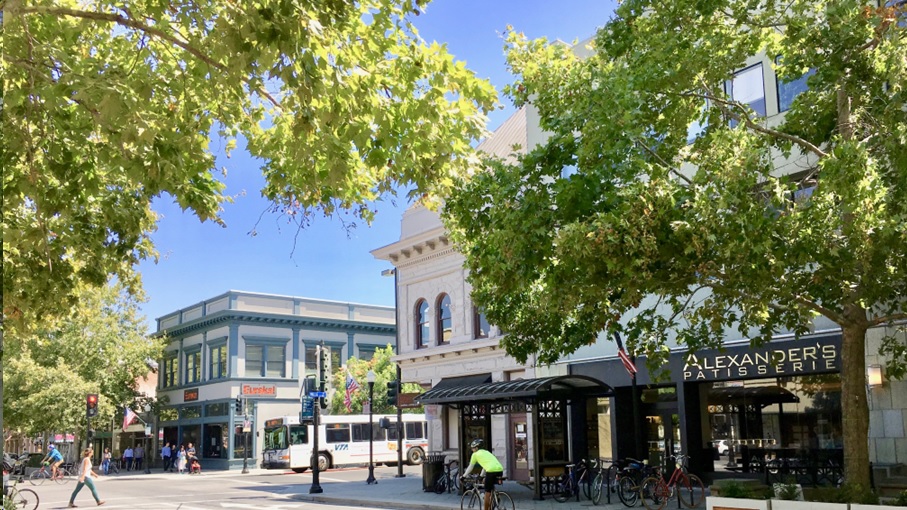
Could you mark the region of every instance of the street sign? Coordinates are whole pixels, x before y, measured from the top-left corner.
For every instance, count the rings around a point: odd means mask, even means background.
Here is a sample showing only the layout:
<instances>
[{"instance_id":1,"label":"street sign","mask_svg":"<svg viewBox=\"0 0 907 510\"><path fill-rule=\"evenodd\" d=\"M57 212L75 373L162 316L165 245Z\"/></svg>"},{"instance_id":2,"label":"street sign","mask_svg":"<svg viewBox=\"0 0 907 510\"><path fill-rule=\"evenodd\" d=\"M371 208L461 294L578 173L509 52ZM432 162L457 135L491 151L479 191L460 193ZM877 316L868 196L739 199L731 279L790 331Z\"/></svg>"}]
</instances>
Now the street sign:
<instances>
[{"instance_id":1,"label":"street sign","mask_svg":"<svg viewBox=\"0 0 907 510\"><path fill-rule=\"evenodd\" d=\"M313 391L309 393L309 397L316 398L326 398L326 392L322 391Z\"/></svg>"},{"instance_id":2,"label":"street sign","mask_svg":"<svg viewBox=\"0 0 907 510\"><path fill-rule=\"evenodd\" d=\"M247 433L251 431L251 421L247 419L243 421L243 427L242 432Z\"/></svg>"},{"instance_id":3,"label":"street sign","mask_svg":"<svg viewBox=\"0 0 907 510\"><path fill-rule=\"evenodd\" d=\"M314 399L305 396L302 400L302 420L310 420L314 419Z\"/></svg>"}]
</instances>

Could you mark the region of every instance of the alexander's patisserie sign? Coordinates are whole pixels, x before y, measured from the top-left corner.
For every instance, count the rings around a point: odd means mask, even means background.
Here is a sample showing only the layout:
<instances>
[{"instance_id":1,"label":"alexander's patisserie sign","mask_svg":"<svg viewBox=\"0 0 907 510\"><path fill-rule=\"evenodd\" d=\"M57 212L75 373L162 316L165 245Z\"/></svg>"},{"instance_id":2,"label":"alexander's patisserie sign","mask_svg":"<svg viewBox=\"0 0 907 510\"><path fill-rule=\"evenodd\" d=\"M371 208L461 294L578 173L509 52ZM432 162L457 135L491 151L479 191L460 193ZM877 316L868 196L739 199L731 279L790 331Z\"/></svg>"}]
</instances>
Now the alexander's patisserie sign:
<instances>
[{"instance_id":1,"label":"alexander's patisserie sign","mask_svg":"<svg viewBox=\"0 0 907 510\"><path fill-rule=\"evenodd\" d=\"M684 380L722 380L761 377L793 376L815 373L835 372L840 370L838 362L840 346L840 337L819 341L788 341L774 343L756 348L746 347L690 354L684 366L683 375Z\"/></svg>"}]
</instances>

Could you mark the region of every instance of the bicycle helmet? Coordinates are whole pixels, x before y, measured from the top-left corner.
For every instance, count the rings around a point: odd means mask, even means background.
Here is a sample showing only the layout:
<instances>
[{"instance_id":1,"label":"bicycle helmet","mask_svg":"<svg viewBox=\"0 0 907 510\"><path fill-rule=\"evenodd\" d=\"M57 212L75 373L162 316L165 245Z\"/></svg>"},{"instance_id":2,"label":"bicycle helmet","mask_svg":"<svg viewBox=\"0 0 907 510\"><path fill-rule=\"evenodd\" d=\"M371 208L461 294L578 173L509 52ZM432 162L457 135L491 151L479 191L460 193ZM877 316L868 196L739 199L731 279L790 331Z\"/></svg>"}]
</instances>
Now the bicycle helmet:
<instances>
[{"instance_id":1,"label":"bicycle helmet","mask_svg":"<svg viewBox=\"0 0 907 510\"><path fill-rule=\"evenodd\" d=\"M477 438L472 441L470 445L470 448L476 449L480 449L484 447L484 440L480 438Z\"/></svg>"},{"instance_id":2,"label":"bicycle helmet","mask_svg":"<svg viewBox=\"0 0 907 510\"><path fill-rule=\"evenodd\" d=\"M55 445L53 444L49 444L48 447L48 449L52 450L55 449Z\"/></svg>"}]
</instances>

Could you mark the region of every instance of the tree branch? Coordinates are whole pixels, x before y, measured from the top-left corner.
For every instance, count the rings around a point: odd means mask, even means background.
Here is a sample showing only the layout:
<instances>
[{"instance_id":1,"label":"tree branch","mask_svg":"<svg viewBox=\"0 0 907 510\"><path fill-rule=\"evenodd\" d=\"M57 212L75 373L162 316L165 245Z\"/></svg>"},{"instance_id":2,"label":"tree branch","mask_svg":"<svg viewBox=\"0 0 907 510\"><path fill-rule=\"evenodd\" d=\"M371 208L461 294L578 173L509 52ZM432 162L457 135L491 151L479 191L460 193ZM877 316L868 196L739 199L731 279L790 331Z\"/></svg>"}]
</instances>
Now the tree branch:
<instances>
[{"instance_id":1,"label":"tree branch","mask_svg":"<svg viewBox=\"0 0 907 510\"><path fill-rule=\"evenodd\" d=\"M738 121L743 122L745 126L757 132L770 136L787 140L815 154L820 157L824 157L828 155L818 147L810 142L800 137L762 126L752 121L746 111L745 107L738 102L726 100L711 93L705 94L690 92L683 92L681 96L697 97L709 100L715 103L722 111L726 115ZM729 107L733 107L741 112L740 114L733 113Z\"/></svg>"},{"instance_id":2,"label":"tree branch","mask_svg":"<svg viewBox=\"0 0 907 510\"><path fill-rule=\"evenodd\" d=\"M871 320L867 323L870 328L881 325L886 323L899 321L903 321L907 320L907 312L905 312L876 318Z\"/></svg>"},{"instance_id":3,"label":"tree branch","mask_svg":"<svg viewBox=\"0 0 907 510\"><path fill-rule=\"evenodd\" d=\"M666 168L673 174L681 179L687 183L687 185L691 185L692 183L690 179L680 173L680 171L671 165L666 162L661 156L654 151L646 144L638 138L634 138L634 143L642 147L654 157Z\"/></svg>"},{"instance_id":4,"label":"tree branch","mask_svg":"<svg viewBox=\"0 0 907 510\"><path fill-rule=\"evenodd\" d=\"M220 71L227 71L226 67L190 44L176 37L161 30L131 18L117 14L84 11L70 8L38 5L18 8L18 12L26 14L37 14L59 16L67 16L84 19L110 22L137 30L164 40L181 48L201 61ZM276 107L280 109L280 103L269 93L261 87L255 87L254 90L263 96ZM243 76L242 81L251 86L251 81Z\"/></svg>"}]
</instances>

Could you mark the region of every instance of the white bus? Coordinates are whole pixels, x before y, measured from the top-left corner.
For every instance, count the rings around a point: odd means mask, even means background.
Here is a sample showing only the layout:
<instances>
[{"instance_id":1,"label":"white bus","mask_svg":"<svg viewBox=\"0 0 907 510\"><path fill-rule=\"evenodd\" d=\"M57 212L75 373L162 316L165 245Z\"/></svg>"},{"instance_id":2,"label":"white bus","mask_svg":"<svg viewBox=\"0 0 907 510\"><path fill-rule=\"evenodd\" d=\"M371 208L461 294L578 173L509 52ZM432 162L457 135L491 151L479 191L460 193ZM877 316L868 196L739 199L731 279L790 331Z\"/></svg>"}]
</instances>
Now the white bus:
<instances>
[{"instance_id":1,"label":"white bus","mask_svg":"<svg viewBox=\"0 0 907 510\"><path fill-rule=\"evenodd\" d=\"M326 470L336 466L355 464L369 464L369 415L348 415L343 416L321 416L319 430L319 470ZM262 467L266 469L291 469L299 474L311 467L314 428L312 424L300 424L298 416L285 416L265 421ZM395 465L397 460L397 432L395 415L373 415L373 462ZM424 414L402 414L404 437L403 442L404 462L412 465L421 463L427 448L427 428ZM379 426L379 421L383 418L389 419L390 427L385 429Z\"/></svg>"}]
</instances>

